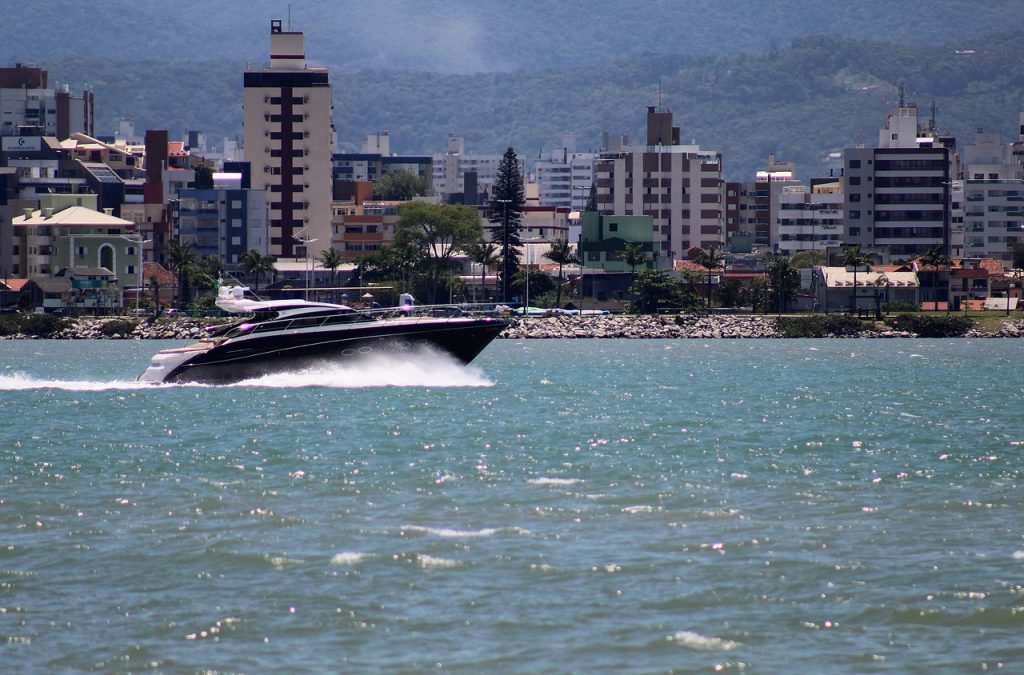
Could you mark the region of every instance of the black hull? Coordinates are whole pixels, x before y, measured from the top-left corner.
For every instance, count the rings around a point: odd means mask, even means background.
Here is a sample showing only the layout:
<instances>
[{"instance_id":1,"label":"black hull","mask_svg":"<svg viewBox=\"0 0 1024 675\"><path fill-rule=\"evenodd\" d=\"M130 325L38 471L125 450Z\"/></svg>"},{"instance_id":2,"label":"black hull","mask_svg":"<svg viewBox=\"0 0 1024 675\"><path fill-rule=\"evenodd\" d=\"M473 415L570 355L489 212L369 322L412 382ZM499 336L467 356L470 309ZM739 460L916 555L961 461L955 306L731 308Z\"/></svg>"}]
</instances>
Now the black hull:
<instances>
[{"instance_id":1,"label":"black hull","mask_svg":"<svg viewBox=\"0 0 1024 675\"><path fill-rule=\"evenodd\" d=\"M161 381L171 383L191 383L228 384L279 372L287 372L328 362L341 362L376 353L400 353L424 345L446 352L463 363L469 363L506 327L506 322L491 319L462 319L407 325L352 325L343 329L309 332L300 330L269 335L254 335L225 341L207 350L199 352L167 373Z\"/></svg>"}]
</instances>

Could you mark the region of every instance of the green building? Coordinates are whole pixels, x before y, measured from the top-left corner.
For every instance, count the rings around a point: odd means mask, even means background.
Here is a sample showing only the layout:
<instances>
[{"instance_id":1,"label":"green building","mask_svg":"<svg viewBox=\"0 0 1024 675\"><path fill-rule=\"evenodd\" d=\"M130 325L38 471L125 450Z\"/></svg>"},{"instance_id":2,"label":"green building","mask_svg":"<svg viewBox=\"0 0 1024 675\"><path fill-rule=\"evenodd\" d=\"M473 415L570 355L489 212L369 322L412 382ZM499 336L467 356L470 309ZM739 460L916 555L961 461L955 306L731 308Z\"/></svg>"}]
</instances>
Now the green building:
<instances>
[{"instance_id":1,"label":"green building","mask_svg":"<svg viewBox=\"0 0 1024 675\"><path fill-rule=\"evenodd\" d=\"M631 268L624 260L625 245L632 243L638 244L649 259L648 268L657 267L657 258L666 254L661 249L661 243L654 240L653 221L650 216L630 216L601 214L596 212L584 212L580 220L582 235L581 244L585 266L589 269L599 269L609 272L632 272Z\"/></svg>"}]
</instances>

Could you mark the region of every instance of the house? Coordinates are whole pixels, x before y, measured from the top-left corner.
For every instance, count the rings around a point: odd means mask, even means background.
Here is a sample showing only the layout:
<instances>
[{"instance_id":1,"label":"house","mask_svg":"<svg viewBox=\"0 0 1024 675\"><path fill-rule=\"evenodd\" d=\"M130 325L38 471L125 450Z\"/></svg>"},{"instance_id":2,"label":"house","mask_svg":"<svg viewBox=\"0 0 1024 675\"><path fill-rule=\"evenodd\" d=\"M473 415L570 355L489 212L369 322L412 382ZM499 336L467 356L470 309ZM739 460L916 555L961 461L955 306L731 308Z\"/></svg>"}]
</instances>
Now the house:
<instances>
[{"instance_id":1,"label":"house","mask_svg":"<svg viewBox=\"0 0 1024 675\"><path fill-rule=\"evenodd\" d=\"M896 303L918 306L920 301L920 284L915 271L889 270L881 266L868 268L867 272L860 268L830 267L814 267L812 286L819 311L877 311L883 304Z\"/></svg>"}]
</instances>

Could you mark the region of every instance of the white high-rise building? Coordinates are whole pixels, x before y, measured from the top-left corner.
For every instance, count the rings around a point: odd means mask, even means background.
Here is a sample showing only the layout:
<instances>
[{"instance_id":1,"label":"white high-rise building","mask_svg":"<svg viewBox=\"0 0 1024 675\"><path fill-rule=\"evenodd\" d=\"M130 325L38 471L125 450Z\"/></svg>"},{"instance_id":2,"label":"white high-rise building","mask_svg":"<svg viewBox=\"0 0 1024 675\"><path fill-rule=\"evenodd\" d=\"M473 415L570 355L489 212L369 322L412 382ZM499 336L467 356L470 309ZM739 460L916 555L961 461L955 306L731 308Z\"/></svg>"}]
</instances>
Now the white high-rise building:
<instances>
[{"instance_id":1,"label":"white high-rise building","mask_svg":"<svg viewBox=\"0 0 1024 675\"><path fill-rule=\"evenodd\" d=\"M245 158L250 163L252 188L267 190L269 203L269 250L271 255L282 257L314 256L331 245L332 156L334 147L333 105L328 69L306 65L303 33L282 30L281 20L273 20L271 24L271 56L269 68L246 70L244 77L244 136Z\"/></svg>"},{"instance_id":2,"label":"white high-rise building","mask_svg":"<svg viewBox=\"0 0 1024 675\"><path fill-rule=\"evenodd\" d=\"M597 155L593 153L576 153L574 134L568 133L563 135L562 147L558 148L536 163L536 174L539 193L539 201L541 205L567 208L573 211L584 211L594 179L594 168Z\"/></svg>"},{"instance_id":3,"label":"white high-rise building","mask_svg":"<svg viewBox=\"0 0 1024 675\"><path fill-rule=\"evenodd\" d=\"M502 155L478 155L465 153L464 138L449 132L447 154L433 154L433 188L443 201L451 194L463 193L467 192L466 173L475 175L475 188L478 194L489 193L495 182ZM466 203L477 203L474 196L466 196ZM473 189L472 179L468 188Z\"/></svg>"}]
</instances>

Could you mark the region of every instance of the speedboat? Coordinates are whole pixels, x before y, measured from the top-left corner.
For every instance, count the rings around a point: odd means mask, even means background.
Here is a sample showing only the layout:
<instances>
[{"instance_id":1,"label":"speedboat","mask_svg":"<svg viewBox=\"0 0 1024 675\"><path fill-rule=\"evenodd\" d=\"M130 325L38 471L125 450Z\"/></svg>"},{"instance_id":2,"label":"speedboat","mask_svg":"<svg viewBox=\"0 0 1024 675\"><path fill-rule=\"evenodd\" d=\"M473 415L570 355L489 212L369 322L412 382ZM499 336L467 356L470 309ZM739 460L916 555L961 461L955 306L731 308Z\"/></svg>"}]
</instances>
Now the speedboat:
<instances>
[{"instance_id":1,"label":"speedboat","mask_svg":"<svg viewBox=\"0 0 1024 675\"><path fill-rule=\"evenodd\" d=\"M474 315L457 306L400 307L387 309L359 310L343 305L294 299L261 301L244 298L245 287L221 287L216 305L231 314L244 315L244 319L221 326L209 327L206 336L191 345L159 351L138 379L143 382L228 384L278 372L295 370L376 353L401 353L425 345L449 354L463 363L470 363L507 325L507 321L495 317Z\"/></svg>"}]
</instances>

